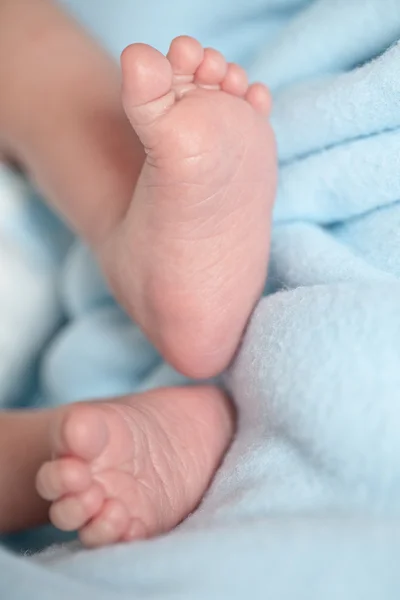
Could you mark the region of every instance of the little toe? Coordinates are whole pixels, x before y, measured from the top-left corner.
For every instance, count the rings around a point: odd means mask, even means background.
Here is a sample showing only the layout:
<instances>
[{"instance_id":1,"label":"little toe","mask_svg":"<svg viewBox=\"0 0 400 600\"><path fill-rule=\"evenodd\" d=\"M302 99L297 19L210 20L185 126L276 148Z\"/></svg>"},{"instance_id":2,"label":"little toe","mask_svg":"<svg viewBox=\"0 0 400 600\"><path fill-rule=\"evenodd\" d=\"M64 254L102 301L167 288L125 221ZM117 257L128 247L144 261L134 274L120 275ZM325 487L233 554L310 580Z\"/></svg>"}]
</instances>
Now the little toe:
<instances>
[{"instance_id":1,"label":"little toe","mask_svg":"<svg viewBox=\"0 0 400 600\"><path fill-rule=\"evenodd\" d=\"M195 82L204 87L218 87L226 76L228 68L227 62L222 54L213 48L206 48L204 51L204 57L202 62L195 73Z\"/></svg>"},{"instance_id":2,"label":"little toe","mask_svg":"<svg viewBox=\"0 0 400 600\"><path fill-rule=\"evenodd\" d=\"M84 526L89 521L99 513L104 503L104 492L100 485L96 484L92 484L89 489L82 493L65 497L51 505L49 513L50 521L61 530L66 531L74 531Z\"/></svg>"},{"instance_id":3,"label":"little toe","mask_svg":"<svg viewBox=\"0 0 400 600\"><path fill-rule=\"evenodd\" d=\"M137 518L131 520L129 527L123 537L123 541L127 542L137 540L142 540L146 539L149 535L148 531L142 520Z\"/></svg>"},{"instance_id":4,"label":"little toe","mask_svg":"<svg viewBox=\"0 0 400 600\"><path fill-rule=\"evenodd\" d=\"M167 57L172 67L175 79L179 81L193 81L194 74L203 60L204 54L204 50L201 44L194 38L187 36L181 36L174 39L171 44L168 52Z\"/></svg>"},{"instance_id":5,"label":"little toe","mask_svg":"<svg viewBox=\"0 0 400 600\"><path fill-rule=\"evenodd\" d=\"M221 84L221 89L227 93L241 97L245 95L248 89L248 81L246 72L243 68L238 65L234 63L230 63L225 77Z\"/></svg>"},{"instance_id":6,"label":"little toe","mask_svg":"<svg viewBox=\"0 0 400 600\"><path fill-rule=\"evenodd\" d=\"M56 422L52 432L53 448L58 455L65 456L74 456L84 460L91 461L98 457L107 444L109 437L108 427L101 406L97 406L88 404L76 404L63 414L60 420Z\"/></svg>"},{"instance_id":7,"label":"little toe","mask_svg":"<svg viewBox=\"0 0 400 600\"><path fill-rule=\"evenodd\" d=\"M62 459L48 462L43 464L38 473L36 479L36 488L39 495L45 500L52 501L57 499L67 494L73 494L82 492L88 489L91 484L91 475L89 467L86 463L74 458L64 458Z\"/></svg>"},{"instance_id":8,"label":"little toe","mask_svg":"<svg viewBox=\"0 0 400 600\"><path fill-rule=\"evenodd\" d=\"M121 501L111 499L106 501L100 513L86 526L80 532L80 538L82 543L87 547L97 547L119 542L123 540L126 533L130 529L131 520L127 509Z\"/></svg>"},{"instance_id":9,"label":"little toe","mask_svg":"<svg viewBox=\"0 0 400 600\"><path fill-rule=\"evenodd\" d=\"M254 109L263 114L267 116L270 112L271 108L271 98L270 93L267 87L260 83L255 83L249 87L245 97L248 102L252 105Z\"/></svg>"}]
</instances>

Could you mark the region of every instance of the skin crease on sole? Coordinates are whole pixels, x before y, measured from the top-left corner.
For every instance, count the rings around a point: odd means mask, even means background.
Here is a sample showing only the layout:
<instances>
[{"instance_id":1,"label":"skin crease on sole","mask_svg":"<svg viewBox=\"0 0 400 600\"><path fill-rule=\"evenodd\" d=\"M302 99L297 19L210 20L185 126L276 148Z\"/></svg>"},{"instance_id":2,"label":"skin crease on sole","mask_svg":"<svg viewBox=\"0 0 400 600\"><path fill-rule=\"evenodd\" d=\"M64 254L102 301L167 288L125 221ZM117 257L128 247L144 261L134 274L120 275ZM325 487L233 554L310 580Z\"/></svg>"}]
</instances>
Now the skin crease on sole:
<instances>
[{"instance_id":1,"label":"skin crease on sole","mask_svg":"<svg viewBox=\"0 0 400 600\"><path fill-rule=\"evenodd\" d=\"M50 519L55 526L66 531L79 530L81 540L88 548L153 536L171 529L189 514L199 503L230 442L234 427L234 418L230 403L221 391L211 386L185 388L169 388L112 401L75 404L60 411L55 411L48 427L52 459L42 465L37 475L36 484L39 495L50 503Z\"/></svg>"},{"instance_id":2,"label":"skin crease on sole","mask_svg":"<svg viewBox=\"0 0 400 600\"><path fill-rule=\"evenodd\" d=\"M170 363L185 375L198 379L213 377L225 368L234 354L250 314L264 287L268 259L271 216L276 186L276 158L274 137L267 118L270 108L270 95L262 84L248 85L245 72L236 64L228 64L218 51L202 47L194 38L183 36L173 40L167 58L153 48L142 44L134 44L125 50L121 59L123 78L123 102L127 116L146 150L146 159L127 213L100 252L100 259L116 296Z\"/></svg>"},{"instance_id":3,"label":"skin crease on sole","mask_svg":"<svg viewBox=\"0 0 400 600\"><path fill-rule=\"evenodd\" d=\"M207 377L222 370L234 353L250 313L263 287L268 260L269 231L276 176L273 134L266 118L270 108L269 93L263 85L249 86L242 68L228 64L219 52L204 48L193 38L181 37L173 41L167 58L149 46L134 43L122 55L123 101L127 116L146 150L146 159L128 211L102 251L101 260L118 298L168 360L183 372L196 377ZM207 386L162 390L112 401L74 405L52 421L50 447L54 458L41 466L36 479L39 496L51 503L50 518L54 525L65 530L78 530L83 544L92 547L156 535L174 527L199 504L233 436L234 421L228 399L216 388Z\"/></svg>"}]
</instances>

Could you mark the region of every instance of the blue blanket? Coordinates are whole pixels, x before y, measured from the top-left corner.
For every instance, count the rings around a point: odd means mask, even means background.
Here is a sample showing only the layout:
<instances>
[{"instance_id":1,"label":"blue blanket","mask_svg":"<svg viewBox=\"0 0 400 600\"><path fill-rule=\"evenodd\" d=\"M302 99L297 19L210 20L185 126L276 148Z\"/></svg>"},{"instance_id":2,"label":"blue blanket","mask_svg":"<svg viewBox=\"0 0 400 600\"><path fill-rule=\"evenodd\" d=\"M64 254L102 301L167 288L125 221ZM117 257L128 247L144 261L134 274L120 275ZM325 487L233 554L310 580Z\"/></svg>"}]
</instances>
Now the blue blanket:
<instances>
[{"instance_id":1,"label":"blue blanket","mask_svg":"<svg viewBox=\"0 0 400 600\"><path fill-rule=\"evenodd\" d=\"M175 531L161 539L88 552L74 545L52 549L29 560L0 551L0 597L18 600L35 594L46 600L58 598L209 600L274 598L303 600L398 600L400 593L400 577L397 557L400 551L400 344L400 254L398 250L400 223L400 6L399 0L294 0L214 1L210 10L198 6L186 14L183 0L176 0L178 18L168 28L169 3L157 3L163 31L158 38L144 4L129 21L131 39L125 40L127 30L114 38L102 25L107 3L97 2L98 31L113 52L132 39L148 40L163 49L166 38L177 27L227 51L229 58L242 61L252 76L268 83L276 96L273 121L279 144L280 183L276 207L270 271L265 294L255 311L237 357L225 379L238 408L239 422L236 438L201 507ZM32 367L40 357L37 384L19 393L19 402L58 404L87 397L124 393L182 381L181 377L168 367L113 302L87 250L74 244L69 251L61 284L62 302L42 324L48 333L64 312L68 321L49 345L38 334L28 359L20 366L20 381L32 381ZM59 235L44 241L22 211L6 218L8 240L24 249L35 240L35 252L24 253L39 266L58 246ZM79 8L81 18L90 25L90 2ZM10 386L0 386L1 401L10 404ZM45 270L54 279L58 266Z\"/></svg>"}]
</instances>

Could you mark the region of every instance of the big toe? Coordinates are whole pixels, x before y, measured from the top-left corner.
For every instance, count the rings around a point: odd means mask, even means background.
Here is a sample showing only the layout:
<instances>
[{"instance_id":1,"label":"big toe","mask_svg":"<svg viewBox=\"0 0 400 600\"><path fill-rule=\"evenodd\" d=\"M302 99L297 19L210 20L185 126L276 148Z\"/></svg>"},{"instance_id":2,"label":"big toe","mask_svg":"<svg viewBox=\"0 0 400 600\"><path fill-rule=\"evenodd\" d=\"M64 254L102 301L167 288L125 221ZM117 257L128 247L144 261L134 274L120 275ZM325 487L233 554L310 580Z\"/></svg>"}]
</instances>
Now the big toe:
<instances>
[{"instance_id":1,"label":"big toe","mask_svg":"<svg viewBox=\"0 0 400 600\"><path fill-rule=\"evenodd\" d=\"M59 456L74 456L87 461L91 461L97 458L105 448L109 439L109 434L108 427L103 412L100 407L87 404L77 404L66 411L55 423L52 432L52 441L54 453Z\"/></svg>"},{"instance_id":2,"label":"big toe","mask_svg":"<svg viewBox=\"0 0 400 600\"><path fill-rule=\"evenodd\" d=\"M145 147L149 144L150 128L158 117L165 113L174 102L176 96L172 90L173 73L171 65L167 58L155 49L145 44L132 44L125 49L121 56L122 78L123 78L122 95L125 112L132 125Z\"/></svg>"}]
</instances>

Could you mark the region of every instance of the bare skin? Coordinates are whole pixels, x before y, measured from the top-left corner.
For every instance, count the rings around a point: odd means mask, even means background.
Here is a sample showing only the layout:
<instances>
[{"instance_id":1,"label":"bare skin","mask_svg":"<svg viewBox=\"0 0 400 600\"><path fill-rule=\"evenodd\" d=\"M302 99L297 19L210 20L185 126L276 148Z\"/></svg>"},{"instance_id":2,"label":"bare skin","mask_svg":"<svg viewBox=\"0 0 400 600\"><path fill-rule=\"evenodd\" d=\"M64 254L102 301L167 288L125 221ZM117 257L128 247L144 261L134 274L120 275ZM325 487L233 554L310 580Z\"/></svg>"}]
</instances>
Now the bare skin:
<instances>
[{"instance_id":1,"label":"bare skin","mask_svg":"<svg viewBox=\"0 0 400 600\"><path fill-rule=\"evenodd\" d=\"M0 77L15 100L0 98L0 149L24 166L79 234L92 246L117 296L169 362L188 375L205 378L220 372L230 362L250 313L262 289L267 266L270 222L276 175L274 140L268 123L269 95L264 85L248 86L243 70L228 63L216 50L203 49L197 41L186 37L174 39L167 57L140 43L129 47L122 55L122 94L125 117L117 92L119 74L112 62L50 0L0 0ZM18 469L12 473L5 467L5 483L12 491L0 512L0 531L40 522L50 503L50 520L61 529L79 530L82 541L89 547L154 535L175 526L199 503L231 439L234 423L227 399L214 387L195 387L188 389L173 389L48 412L5 416L0 427L24 431L26 441L21 449L19 437L4 435L3 456L12 458ZM20 27L18 39L28 40L29 54L9 40L13 22ZM32 87L31 73L44 73L44 80ZM8 55L20 66L9 72ZM42 111L44 96L52 104ZM35 468L38 472L35 493L33 482ZM25 74L15 82L14 72ZM53 139L63 139L63 144L52 144Z\"/></svg>"},{"instance_id":2,"label":"bare skin","mask_svg":"<svg viewBox=\"0 0 400 600\"><path fill-rule=\"evenodd\" d=\"M0 531L4 533L44 523L50 510L50 520L62 530L70 531L78 529L83 543L90 547L152 536L174 527L198 505L232 437L234 420L230 404L222 392L212 386L194 388L161 389L151 392L108 401L77 404L50 411L5 413L0 420L0 436L2 447L0 455L0 487L8 492L0 494Z\"/></svg>"},{"instance_id":3,"label":"bare skin","mask_svg":"<svg viewBox=\"0 0 400 600\"><path fill-rule=\"evenodd\" d=\"M196 40L184 36L173 40L167 58L148 45L134 44L125 50L122 57L124 107L131 124L146 150L146 159L125 217L102 248L100 254L105 270L120 301L137 320L158 348L179 370L196 378L204 378L219 373L232 358L250 313L263 288L267 267L271 214L276 182L275 150L272 132L266 117L270 108L268 89L259 84L249 86L244 71L234 64L227 64L223 56L213 49L204 49Z\"/></svg>"},{"instance_id":4,"label":"bare skin","mask_svg":"<svg viewBox=\"0 0 400 600\"><path fill-rule=\"evenodd\" d=\"M196 40L180 37L172 44L168 60L149 46L133 45L124 53L124 102L131 121L146 148L147 157L127 216L116 235L117 250L109 250L114 257L120 252L118 264L129 273L127 261L132 255L138 257L139 270L132 264L133 277L127 281L139 290L148 283L140 276L145 273L159 283L165 293L176 286L190 294L196 285L196 278L190 278L189 261L196 264L196 273L206 272L220 284L229 264L220 266L220 280L212 270L216 256L211 256L216 237L229 255L229 260L235 259L236 244L242 252L246 243L240 227L237 240L229 234L241 211L250 211L250 225L255 226L254 215L263 222L254 248L263 247L254 274L263 269L267 249L268 205L263 199L267 194L262 176L257 179L257 160L260 144L256 144L254 156L247 146L246 134L257 139L262 123L257 111L269 110L268 95L262 88L248 88L244 73L234 66L229 68L219 54L210 51L206 54ZM93 406L74 407L56 428L53 446L55 459L43 465L38 474L37 489L42 498L53 502L50 512L51 521L61 529L79 529L82 540L88 547L160 533L174 526L196 506L233 431L226 411L217 426L214 414L221 401L221 392L208 388L206 399L201 388L183 392L164 390L162 402L115 401ZM243 131L228 138L229 147L234 147L231 157L226 156L226 163L216 163L218 155L214 150L216 131L223 143L228 134L220 126L231 129L234 116L243 125ZM177 280L163 283L164 270L171 260ZM250 207L236 204L244 200L245 184L257 190L250 197ZM153 265L161 265L160 270L154 273ZM195 81L201 74L202 86ZM135 295L124 293L123 300Z\"/></svg>"},{"instance_id":5,"label":"bare skin","mask_svg":"<svg viewBox=\"0 0 400 600\"><path fill-rule=\"evenodd\" d=\"M276 181L276 164L273 134L266 118L271 100L264 85L248 86L244 72L236 65L229 65L217 51L202 48L196 41L185 37L174 40L167 60L149 46L131 45L122 56L124 114L120 93L121 75L117 66L97 44L51 0L0 0L0 84L8 93L0 96L0 150L24 167L48 199L95 252L119 300L171 364L188 376L208 378L222 371L231 360L250 312L262 289L268 257L269 228ZM140 125L140 116L154 120L153 127ZM149 138L149 129L159 133L160 144ZM156 112L168 107L162 119Z\"/></svg>"},{"instance_id":6,"label":"bare skin","mask_svg":"<svg viewBox=\"0 0 400 600\"><path fill-rule=\"evenodd\" d=\"M51 419L50 412L19 411L7 412L3 411L0 418L0 491L0 533L8 533L17 531L27 527L32 527L46 522L49 507L35 491L35 482L37 472L41 464L51 456L51 452L48 435Z\"/></svg>"}]
</instances>

